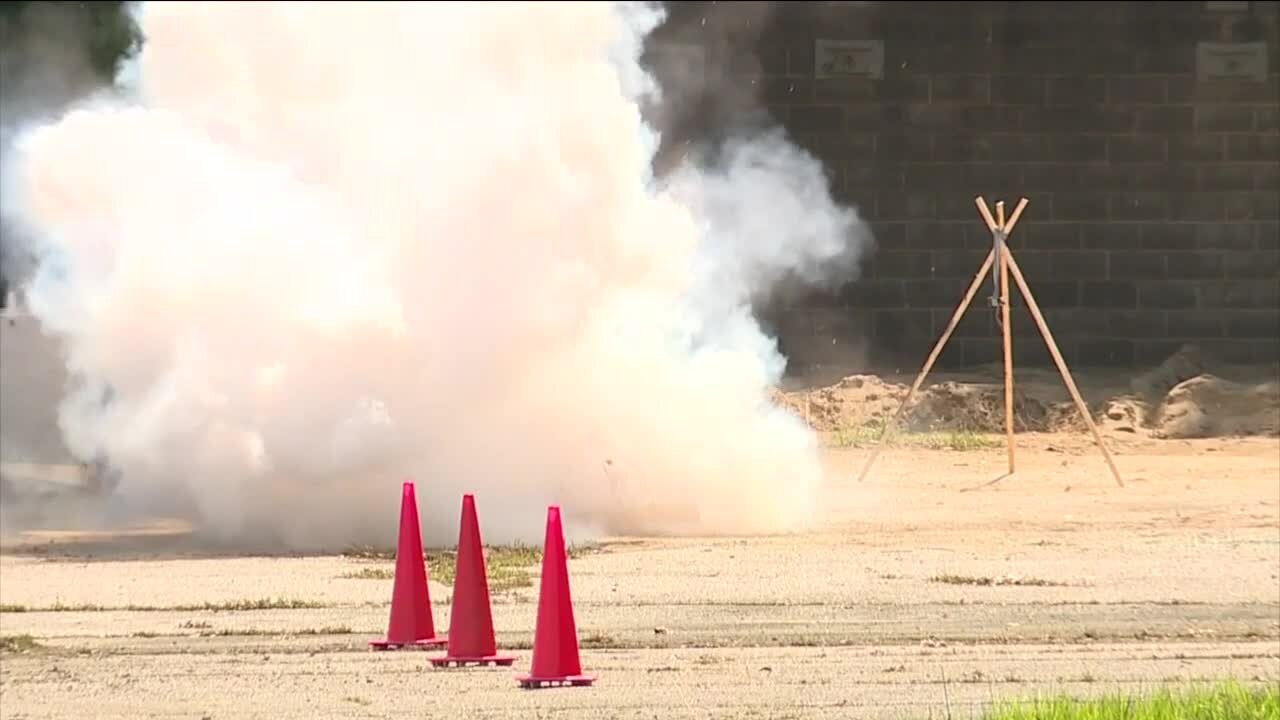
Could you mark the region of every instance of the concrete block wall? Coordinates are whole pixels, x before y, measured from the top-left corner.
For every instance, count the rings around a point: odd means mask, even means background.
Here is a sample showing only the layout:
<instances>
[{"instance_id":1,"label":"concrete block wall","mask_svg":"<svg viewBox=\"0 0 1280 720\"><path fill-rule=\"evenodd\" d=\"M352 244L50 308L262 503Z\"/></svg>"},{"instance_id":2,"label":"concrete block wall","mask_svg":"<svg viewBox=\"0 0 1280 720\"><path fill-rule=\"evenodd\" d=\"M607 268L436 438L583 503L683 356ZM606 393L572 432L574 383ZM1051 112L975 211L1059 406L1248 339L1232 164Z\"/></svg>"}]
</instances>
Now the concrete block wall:
<instances>
[{"instance_id":1,"label":"concrete block wall","mask_svg":"<svg viewBox=\"0 0 1280 720\"><path fill-rule=\"evenodd\" d=\"M1004 200L1010 212L1020 196L1031 201L1010 243L1068 363L1083 365L1143 365L1159 362L1185 342L1195 342L1231 361L1276 361L1280 349L1280 2L1250 2L1245 10L1219 10L1204 2L813 3L775 3L767 14L738 3L672 3L673 19L655 42L701 46L709 97L750 93L826 164L836 192L873 223L879 248L861 276L840 291L768 309L794 361L820 361L830 346L864 347L872 360L918 366L942 331L990 246L990 237L974 207L974 195ZM941 360L944 367L997 361L1001 345L986 298L992 291L987 279ZM1196 59L1200 42L1263 42L1267 61L1261 79L1205 79ZM816 77L817 40L882 40L883 76ZM1016 362L1041 365L1052 362L1017 292L1013 308Z\"/></svg>"}]
</instances>

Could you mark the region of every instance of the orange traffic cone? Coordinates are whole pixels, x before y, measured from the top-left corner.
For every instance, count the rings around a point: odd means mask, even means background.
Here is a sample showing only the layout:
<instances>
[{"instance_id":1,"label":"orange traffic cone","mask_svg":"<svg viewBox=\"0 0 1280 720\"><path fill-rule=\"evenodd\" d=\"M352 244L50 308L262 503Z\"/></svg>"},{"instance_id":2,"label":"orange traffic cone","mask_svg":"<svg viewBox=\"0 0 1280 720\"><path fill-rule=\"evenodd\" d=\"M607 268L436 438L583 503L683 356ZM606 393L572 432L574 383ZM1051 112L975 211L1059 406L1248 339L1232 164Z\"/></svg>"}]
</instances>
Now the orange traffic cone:
<instances>
[{"instance_id":1,"label":"orange traffic cone","mask_svg":"<svg viewBox=\"0 0 1280 720\"><path fill-rule=\"evenodd\" d=\"M444 645L447 639L435 635L425 560L422 545L415 491L413 482L403 482L402 504L391 610L387 638L381 641L370 641L371 647L376 650L408 648L422 649Z\"/></svg>"},{"instance_id":2,"label":"orange traffic cone","mask_svg":"<svg viewBox=\"0 0 1280 720\"><path fill-rule=\"evenodd\" d=\"M565 546L559 506L549 506L548 511L538 612L531 669L530 673L517 676L518 681L524 688L538 688L564 686L590 686L596 678L582 673L576 626L571 599Z\"/></svg>"},{"instance_id":3,"label":"orange traffic cone","mask_svg":"<svg viewBox=\"0 0 1280 720\"><path fill-rule=\"evenodd\" d=\"M452 600L447 654L443 657L430 659L435 667L449 666L484 665L510 666L515 660L514 656L498 655L492 619L491 599L488 587L485 561L473 495L464 494L458 546L457 563Z\"/></svg>"}]
</instances>

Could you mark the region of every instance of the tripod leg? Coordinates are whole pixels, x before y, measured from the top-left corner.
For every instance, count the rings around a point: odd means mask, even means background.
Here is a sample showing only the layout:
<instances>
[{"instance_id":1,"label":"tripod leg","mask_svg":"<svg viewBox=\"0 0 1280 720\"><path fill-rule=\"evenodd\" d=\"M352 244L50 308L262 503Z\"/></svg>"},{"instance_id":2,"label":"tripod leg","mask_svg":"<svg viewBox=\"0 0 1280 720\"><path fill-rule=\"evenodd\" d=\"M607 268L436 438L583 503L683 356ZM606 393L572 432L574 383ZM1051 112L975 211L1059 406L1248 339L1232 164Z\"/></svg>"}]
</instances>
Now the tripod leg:
<instances>
[{"instance_id":1,"label":"tripod leg","mask_svg":"<svg viewBox=\"0 0 1280 720\"><path fill-rule=\"evenodd\" d=\"M1000 227L992 216L990 210L982 196L975 197L975 203L981 215L988 227L990 231L995 232Z\"/></svg>"},{"instance_id":2,"label":"tripod leg","mask_svg":"<svg viewBox=\"0 0 1280 720\"><path fill-rule=\"evenodd\" d=\"M1003 247L1004 265L1008 267L1014 278L1042 335L1069 392L1079 412L1091 431L1118 485L1124 488L1124 484L1111 456L1087 408L1058 349L1050 331L1026 282L1008 247Z\"/></svg>"},{"instance_id":3,"label":"tripod leg","mask_svg":"<svg viewBox=\"0 0 1280 720\"><path fill-rule=\"evenodd\" d=\"M885 446L886 441L896 422L901 416L928 374L968 307L994 261L994 250L987 256L968 289L962 301L955 310L947 327L935 345L904 399L895 413L886 423L879 442L872 453L858 477L858 483L863 480Z\"/></svg>"},{"instance_id":4,"label":"tripod leg","mask_svg":"<svg viewBox=\"0 0 1280 720\"><path fill-rule=\"evenodd\" d=\"M1009 217L1003 227L1006 237L1012 233L1025 209L1028 204L1027 198L1022 198Z\"/></svg>"},{"instance_id":5,"label":"tripod leg","mask_svg":"<svg viewBox=\"0 0 1280 720\"><path fill-rule=\"evenodd\" d=\"M1002 319L1003 350L1004 362L1004 392L1008 463L1008 475L1015 473L1015 464L1013 372L1013 361L1011 343L1009 278L1008 262L1000 262L1000 300ZM1001 247L1003 252L1004 246L1002 242Z\"/></svg>"}]
</instances>

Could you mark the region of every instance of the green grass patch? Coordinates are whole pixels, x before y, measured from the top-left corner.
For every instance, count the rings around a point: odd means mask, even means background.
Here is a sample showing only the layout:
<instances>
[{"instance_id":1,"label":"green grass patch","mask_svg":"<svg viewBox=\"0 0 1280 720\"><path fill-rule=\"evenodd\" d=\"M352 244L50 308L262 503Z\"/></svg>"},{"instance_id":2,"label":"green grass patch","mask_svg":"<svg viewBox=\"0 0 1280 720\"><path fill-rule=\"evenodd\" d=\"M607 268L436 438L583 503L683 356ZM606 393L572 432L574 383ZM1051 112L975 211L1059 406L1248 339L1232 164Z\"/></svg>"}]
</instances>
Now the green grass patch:
<instances>
[{"instance_id":1,"label":"green grass patch","mask_svg":"<svg viewBox=\"0 0 1280 720\"><path fill-rule=\"evenodd\" d=\"M353 545L342 551L341 556L352 560L379 562L393 562L398 554L395 548L381 548L365 545ZM533 558L535 563L541 562L542 549L538 547L519 544L485 547L487 562L493 562L496 556L516 558ZM594 543L570 544L566 551L570 559L576 559L603 551L602 545ZM456 548L434 548L426 551L427 559L456 555Z\"/></svg>"},{"instance_id":2,"label":"green grass patch","mask_svg":"<svg viewBox=\"0 0 1280 720\"><path fill-rule=\"evenodd\" d=\"M968 431L914 432L899 429L889 435L886 447L935 450L970 451L998 448L1002 443L998 436ZM829 435L827 442L831 447L859 449L880 445L884 433L883 424L874 423L866 425L838 430Z\"/></svg>"},{"instance_id":3,"label":"green grass patch","mask_svg":"<svg viewBox=\"0 0 1280 720\"><path fill-rule=\"evenodd\" d=\"M7 652L22 653L31 651L41 647L39 643L29 634L22 634L24 635L0 636L0 652Z\"/></svg>"},{"instance_id":4,"label":"green grass patch","mask_svg":"<svg viewBox=\"0 0 1280 720\"><path fill-rule=\"evenodd\" d=\"M540 548L522 545L492 546L485 548L485 560L490 592L501 593L532 586L534 573L541 568L542 552ZM443 584L452 585L456 575L456 550L432 550L427 553L428 570L432 578Z\"/></svg>"},{"instance_id":5,"label":"green grass patch","mask_svg":"<svg viewBox=\"0 0 1280 720\"><path fill-rule=\"evenodd\" d=\"M484 550L490 593L501 593L533 586L534 577L539 570L542 559L542 548L515 543L516 545L486 546ZM445 585L452 585L455 579L457 556L456 549L427 549L425 557L429 579ZM358 545L343 552L343 556L355 560L375 562L393 562L396 557L395 549L382 549ZM339 577L350 579L366 579L389 580L394 578L394 567L372 567L348 572ZM571 560L599 551L599 546L591 544L569 546L568 551Z\"/></svg>"},{"instance_id":6,"label":"green grass patch","mask_svg":"<svg viewBox=\"0 0 1280 720\"><path fill-rule=\"evenodd\" d=\"M1065 695L1022 701L1009 701L998 703L984 716L984 720L1280 720L1280 689L1274 684L1267 687L1251 688L1236 682L1226 682L1212 685L1193 687L1178 691L1166 689L1142 696L1114 693L1089 700L1078 700Z\"/></svg>"}]
</instances>

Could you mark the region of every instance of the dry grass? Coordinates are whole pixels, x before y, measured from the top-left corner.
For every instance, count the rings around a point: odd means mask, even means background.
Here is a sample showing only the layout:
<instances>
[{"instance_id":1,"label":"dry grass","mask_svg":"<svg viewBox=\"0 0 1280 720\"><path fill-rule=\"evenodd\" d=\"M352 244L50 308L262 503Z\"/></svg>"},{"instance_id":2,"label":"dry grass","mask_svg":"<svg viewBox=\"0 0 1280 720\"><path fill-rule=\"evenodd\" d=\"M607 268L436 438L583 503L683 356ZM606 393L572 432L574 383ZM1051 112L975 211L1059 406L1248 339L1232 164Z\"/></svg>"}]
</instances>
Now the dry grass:
<instances>
[{"instance_id":1,"label":"dry grass","mask_svg":"<svg viewBox=\"0 0 1280 720\"><path fill-rule=\"evenodd\" d=\"M277 610L317 609L327 607L325 603L284 598L262 598L210 603L184 604L169 606L158 606L131 604L120 606L107 606L92 604L65 604L57 601L51 606L36 607L20 605L0 605L0 613L57 612L97 612L118 611L141 612L182 611L202 611L219 612Z\"/></svg>"},{"instance_id":2,"label":"dry grass","mask_svg":"<svg viewBox=\"0 0 1280 720\"><path fill-rule=\"evenodd\" d=\"M1066 587L1067 583L1034 578L1022 578L1000 577L996 578L955 575L947 575L930 576L929 581L934 583L954 585L979 586L1007 586L1030 587Z\"/></svg>"},{"instance_id":3,"label":"dry grass","mask_svg":"<svg viewBox=\"0 0 1280 720\"><path fill-rule=\"evenodd\" d=\"M351 571L337 576L341 579L359 579L382 580L389 580L394 579L394 568L370 567L366 567L356 571Z\"/></svg>"},{"instance_id":4,"label":"dry grass","mask_svg":"<svg viewBox=\"0 0 1280 720\"><path fill-rule=\"evenodd\" d=\"M216 630L205 630L197 634L202 637L299 637L356 634L352 628L345 626L327 626L316 628L306 628L282 630L276 629L246 628L224 628Z\"/></svg>"},{"instance_id":5,"label":"dry grass","mask_svg":"<svg viewBox=\"0 0 1280 720\"><path fill-rule=\"evenodd\" d=\"M6 636L0 636L0 652L26 653L38 649L42 646L29 634Z\"/></svg>"},{"instance_id":6,"label":"dry grass","mask_svg":"<svg viewBox=\"0 0 1280 720\"><path fill-rule=\"evenodd\" d=\"M300 637L356 634L355 630L346 626L330 626L311 628L279 629L250 628L228 628L212 629L208 623L184 623L178 626L182 629L193 629L199 631L193 634L198 637ZM143 639L191 637L193 633L172 633L148 631L139 631L130 634L129 637Z\"/></svg>"},{"instance_id":7,"label":"dry grass","mask_svg":"<svg viewBox=\"0 0 1280 720\"><path fill-rule=\"evenodd\" d=\"M592 649L613 648L619 646L619 641L615 638L609 635L601 633L592 633L582 636L579 643L581 648L586 649Z\"/></svg>"},{"instance_id":8,"label":"dry grass","mask_svg":"<svg viewBox=\"0 0 1280 720\"><path fill-rule=\"evenodd\" d=\"M996 435L964 430L915 432L899 428L889 435L886 447L898 449L905 448L916 449L960 451L972 451L999 448L1003 441ZM827 444L833 447L859 449L881 445L884 433L884 423L871 423L865 425L841 429L829 434Z\"/></svg>"}]
</instances>

